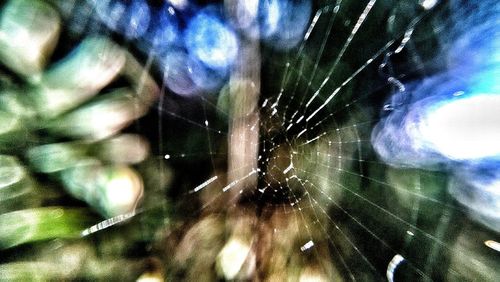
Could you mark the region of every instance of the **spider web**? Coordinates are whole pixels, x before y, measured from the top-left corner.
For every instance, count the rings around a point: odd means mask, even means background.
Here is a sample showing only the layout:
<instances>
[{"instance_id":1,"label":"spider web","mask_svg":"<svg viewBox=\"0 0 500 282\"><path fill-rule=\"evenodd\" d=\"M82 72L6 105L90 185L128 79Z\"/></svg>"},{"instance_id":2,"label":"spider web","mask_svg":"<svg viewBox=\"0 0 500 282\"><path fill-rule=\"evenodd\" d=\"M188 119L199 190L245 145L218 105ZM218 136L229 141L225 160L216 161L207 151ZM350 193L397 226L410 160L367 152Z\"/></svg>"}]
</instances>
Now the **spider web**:
<instances>
[{"instance_id":1,"label":"spider web","mask_svg":"<svg viewBox=\"0 0 500 282\"><path fill-rule=\"evenodd\" d=\"M407 91L412 81L430 76L443 67L443 55L450 46L450 31L455 23L449 18L447 2L434 5L433 1L363 1L334 0L315 3L304 37L297 47L287 51L279 51L263 46L261 50L260 95L257 106L258 122L245 124L249 130L258 133L257 167L246 163L229 166L231 139L243 143L251 142L247 135L236 136L231 127L230 90L224 89L218 94L206 94L187 98L171 93L164 84L157 111L137 123L137 129L150 137L160 166L171 166L176 177L167 192L176 204L174 210L181 220L192 220L203 214L223 211L231 215L243 210L260 215L257 225L265 226L265 214L281 213L290 218L298 228L299 246L289 246L304 257L316 257L318 261L329 260L338 275L346 280L403 279L441 280L468 277L491 279L498 270L498 254L491 251L483 242L495 239L498 235L480 226L467 217L467 209L455 202L446 191L448 177L445 172L392 167L379 160L371 144L372 129L391 108L385 102L392 93ZM254 185L241 185L251 178L256 178ZM472 257L476 263L471 266L465 257Z\"/></svg>"},{"instance_id":2,"label":"spider web","mask_svg":"<svg viewBox=\"0 0 500 282\"><path fill-rule=\"evenodd\" d=\"M472 248L477 259L486 265L494 265L494 256L483 256L485 249L483 241L494 238L494 234L481 228L467 218L465 209L454 202L446 192L446 173L390 167L377 159L370 142L371 130L380 119L384 101L392 92L403 91L411 78L424 77L435 71L435 65L429 62L445 51L438 43L452 23L447 21L445 5L425 9L417 2L365 1L325 1L316 6L303 39L298 47L288 52L279 52L267 49L262 50L262 84L258 110L260 114L258 167L242 165L232 169L244 171L243 176L228 182L223 172L227 155L227 142L232 134L222 120L228 119L228 112L220 107L214 96L200 96L198 101L186 104L201 109L200 115L186 114L190 110L181 104L186 101L175 103L168 94L160 101L158 113L160 122L159 135L159 156L165 158L175 168L177 164L185 165L189 175L196 172L197 163L207 162L206 177L189 181L179 199L189 202L199 195L204 199L195 213L222 207L229 209L236 206L251 210L276 210L292 216L301 228L303 245L295 251L320 256L317 248L329 248L336 269L343 277L354 280L393 278L397 275L427 280L460 277L462 268L468 268L465 261L457 258L470 255L468 249L460 243L480 236ZM187 128L185 138L193 140L200 137L206 150L197 145L184 147L164 140L177 133L179 128ZM238 183L254 175L259 176L256 187L240 187ZM386 27L392 32L377 34ZM172 122L182 124L171 130ZM199 151L190 151L194 147Z\"/></svg>"}]
</instances>

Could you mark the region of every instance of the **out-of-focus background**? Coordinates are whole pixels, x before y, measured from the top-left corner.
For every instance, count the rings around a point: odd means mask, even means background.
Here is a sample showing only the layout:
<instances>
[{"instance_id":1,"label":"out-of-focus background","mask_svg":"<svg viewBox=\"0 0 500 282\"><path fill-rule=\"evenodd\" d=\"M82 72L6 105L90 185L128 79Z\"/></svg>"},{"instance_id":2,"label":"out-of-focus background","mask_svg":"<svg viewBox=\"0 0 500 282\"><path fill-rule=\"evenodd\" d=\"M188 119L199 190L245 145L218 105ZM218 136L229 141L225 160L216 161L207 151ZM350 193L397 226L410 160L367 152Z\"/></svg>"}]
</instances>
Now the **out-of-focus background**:
<instances>
[{"instance_id":1,"label":"out-of-focus background","mask_svg":"<svg viewBox=\"0 0 500 282\"><path fill-rule=\"evenodd\" d=\"M149 0L13 0L0 2L0 281L96 280L109 281L434 281L496 281L500 275L500 94L498 82L500 67L500 3L492 0L319 0L236 0L228 1Z\"/></svg>"}]
</instances>

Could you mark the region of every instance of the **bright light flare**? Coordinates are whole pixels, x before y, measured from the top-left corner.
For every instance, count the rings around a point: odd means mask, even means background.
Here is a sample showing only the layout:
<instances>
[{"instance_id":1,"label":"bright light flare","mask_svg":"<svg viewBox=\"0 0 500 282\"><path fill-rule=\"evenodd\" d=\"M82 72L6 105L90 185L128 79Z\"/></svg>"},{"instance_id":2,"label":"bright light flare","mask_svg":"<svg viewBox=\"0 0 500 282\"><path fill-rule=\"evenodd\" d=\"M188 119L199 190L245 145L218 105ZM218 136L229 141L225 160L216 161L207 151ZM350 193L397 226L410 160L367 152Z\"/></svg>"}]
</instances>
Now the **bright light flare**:
<instances>
[{"instance_id":1,"label":"bright light flare","mask_svg":"<svg viewBox=\"0 0 500 282\"><path fill-rule=\"evenodd\" d=\"M459 99L445 103L430 112L426 118L419 126L422 138L428 141L435 150L449 158L461 160L466 159L477 159L500 155L500 94L481 94Z\"/></svg>"}]
</instances>

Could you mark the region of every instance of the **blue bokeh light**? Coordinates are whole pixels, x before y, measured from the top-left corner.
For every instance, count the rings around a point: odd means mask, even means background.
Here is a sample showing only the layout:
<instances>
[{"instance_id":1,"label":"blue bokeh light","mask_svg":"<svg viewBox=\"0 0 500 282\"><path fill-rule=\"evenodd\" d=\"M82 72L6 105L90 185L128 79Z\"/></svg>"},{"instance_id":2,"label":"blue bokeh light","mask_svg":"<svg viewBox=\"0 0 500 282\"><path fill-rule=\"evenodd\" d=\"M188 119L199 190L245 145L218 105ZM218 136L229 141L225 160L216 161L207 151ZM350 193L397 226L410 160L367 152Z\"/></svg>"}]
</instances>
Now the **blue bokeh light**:
<instances>
[{"instance_id":1,"label":"blue bokeh light","mask_svg":"<svg viewBox=\"0 0 500 282\"><path fill-rule=\"evenodd\" d=\"M453 43L448 54L450 65L453 67L466 67L472 69L482 67L487 67L493 65L500 64L500 27L500 15L495 22L487 22L479 26L474 27Z\"/></svg>"},{"instance_id":2,"label":"blue bokeh light","mask_svg":"<svg viewBox=\"0 0 500 282\"><path fill-rule=\"evenodd\" d=\"M192 78L192 69L189 68L189 55L181 49L172 49L162 54L159 59L163 72L163 78L166 85L171 91L182 96L189 96L196 95L200 90Z\"/></svg>"},{"instance_id":3,"label":"blue bokeh light","mask_svg":"<svg viewBox=\"0 0 500 282\"><path fill-rule=\"evenodd\" d=\"M232 65L236 59L238 54L238 39L235 33L215 14L205 10L197 14L189 22L185 34L185 45L191 55L208 67L216 70L220 69L224 70Z\"/></svg>"},{"instance_id":4,"label":"blue bokeh light","mask_svg":"<svg viewBox=\"0 0 500 282\"><path fill-rule=\"evenodd\" d=\"M92 2L101 21L110 29L123 35L128 39L134 39L143 35L146 31L150 23L151 15L150 8L145 0L132 0L128 1L122 0L93 0Z\"/></svg>"},{"instance_id":5,"label":"blue bokeh light","mask_svg":"<svg viewBox=\"0 0 500 282\"><path fill-rule=\"evenodd\" d=\"M214 92L220 89L227 79L227 72L213 70L206 67L202 63L191 56L183 48L171 48L159 56L160 64L164 74L164 81L167 87L173 92L182 96L193 96L209 92Z\"/></svg>"},{"instance_id":6,"label":"blue bokeh light","mask_svg":"<svg viewBox=\"0 0 500 282\"><path fill-rule=\"evenodd\" d=\"M144 36L145 40L154 48L160 49L169 47L170 46L177 46L182 45L182 37L180 27L180 21L176 11L173 7L165 4L162 8L154 12L152 17L151 24L147 32Z\"/></svg>"},{"instance_id":7,"label":"blue bokeh light","mask_svg":"<svg viewBox=\"0 0 500 282\"><path fill-rule=\"evenodd\" d=\"M202 90L206 92L214 92L219 90L225 82L229 74L227 70L216 70L208 68L201 62L192 57L186 62L188 67L191 71L191 78L196 85Z\"/></svg>"},{"instance_id":8,"label":"blue bokeh light","mask_svg":"<svg viewBox=\"0 0 500 282\"><path fill-rule=\"evenodd\" d=\"M261 37L266 38L270 37L278 32L279 24L280 20L287 11L283 10L285 1L271 0L269 1L261 1L259 12L260 27Z\"/></svg>"},{"instance_id":9,"label":"blue bokeh light","mask_svg":"<svg viewBox=\"0 0 500 282\"><path fill-rule=\"evenodd\" d=\"M258 16L259 26L259 36L269 45L278 49L289 49L295 47L298 43L302 41L305 32L308 25L312 10L311 1L307 0L262 0L260 4Z\"/></svg>"},{"instance_id":10,"label":"blue bokeh light","mask_svg":"<svg viewBox=\"0 0 500 282\"><path fill-rule=\"evenodd\" d=\"M450 15L454 22L451 28L449 35L441 37L448 49L448 61L451 68L466 68L470 71L479 68L487 67L500 64L500 2L496 0L450 0Z\"/></svg>"}]
</instances>

